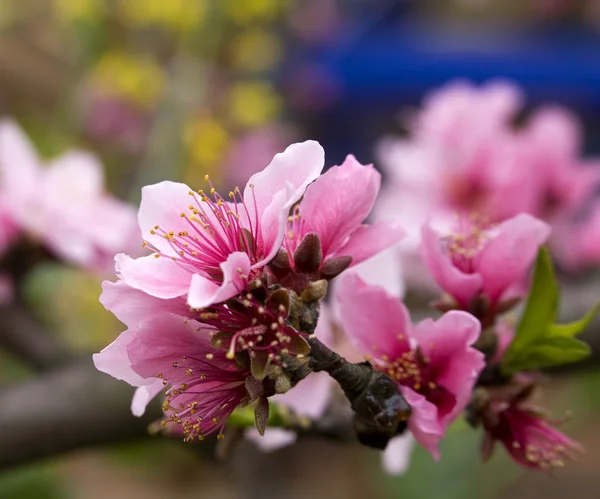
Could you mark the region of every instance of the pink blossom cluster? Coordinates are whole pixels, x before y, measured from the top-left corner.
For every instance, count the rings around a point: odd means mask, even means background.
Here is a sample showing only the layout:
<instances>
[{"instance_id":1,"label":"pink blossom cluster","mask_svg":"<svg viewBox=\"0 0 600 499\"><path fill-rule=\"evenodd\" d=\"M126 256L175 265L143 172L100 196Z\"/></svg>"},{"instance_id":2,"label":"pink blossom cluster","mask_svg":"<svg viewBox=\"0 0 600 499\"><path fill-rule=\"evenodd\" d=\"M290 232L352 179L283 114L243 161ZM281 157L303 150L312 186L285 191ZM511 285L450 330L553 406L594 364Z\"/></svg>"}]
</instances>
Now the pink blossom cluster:
<instances>
[{"instance_id":1,"label":"pink blossom cluster","mask_svg":"<svg viewBox=\"0 0 600 499\"><path fill-rule=\"evenodd\" d=\"M597 243L600 230L600 205L592 200L600 179L600 159L581 159L582 139L581 125L571 112L558 106L546 106L537 110L522 124L514 124L524 103L524 96L517 86L505 81L496 81L478 87L464 82L452 83L426 97L420 110L412 115L408 123L409 135L402 139L385 139L380 145L381 160L389 181L381 196L375 212L377 219L398 219L409 231L413 249L419 242L421 225L430 218L446 218L455 213L466 215L477 213L494 222L502 222L520 213L527 213L548 222L553 228L551 244L562 264L574 270L600 262L600 247Z\"/></svg>"},{"instance_id":2,"label":"pink blossom cluster","mask_svg":"<svg viewBox=\"0 0 600 499\"><path fill-rule=\"evenodd\" d=\"M253 403L260 446L271 449L294 441L294 434L284 429L267 429L269 399L313 420L324 413L333 387L331 379L318 372L297 379L293 377L310 363L313 337L354 361L366 357L375 371L388 377L411 409L406 425L412 437L436 458L440 458L439 443L449 426L466 410L484 429L488 448L499 440L519 463L536 468L554 467L578 447L533 410L525 397L512 397L513 391L489 391L489 398L475 407L472 395L485 371L499 362L512 334L499 335L502 314L511 308L526 292L531 264L550 234L549 224L522 212L499 222L478 216L459 216L450 223L423 225L420 249L424 264L446 294L436 305L443 315L412 324L394 273L398 263L392 250L406 233L394 223L383 221L370 225L364 223L379 194L381 177L372 165L362 165L352 156L323 174L324 152L319 143L309 141L292 145L249 179L243 190L236 188L223 198L206 178L208 187L196 191L181 183L163 182L143 188L138 220L149 254L135 259L122 253L116 257L117 282L104 282L101 302L129 328L93 358L97 369L137 387L132 403L133 414L141 415L152 398L164 391L162 425L187 440L202 439L215 432L220 437L233 410ZM383 458L387 469L396 473L406 466L407 439L399 435L391 439ZM336 279L330 308L321 305L329 281ZM503 347L487 352L486 341L492 334ZM509 379L523 394L524 386L516 380ZM248 437L258 439L257 433L248 430Z\"/></svg>"},{"instance_id":3,"label":"pink blossom cluster","mask_svg":"<svg viewBox=\"0 0 600 499\"><path fill-rule=\"evenodd\" d=\"M59 259L94 271L105 271L111 267L115 254L120 251L133 251L138 245L137 231L134 208L110 195L104 190L103 168L96 158L86 152L70 151L45 164L38 156L31 143L15 122L5 120L0 122L0 257L19 244L35 244L43 247Z\"/></svg>"},{"instance_id":4,"label":"pink blossom cluster","mask_svg":"<svg viewBox=\"0 0 600 499\"><path fill-rule=\"evenodd\" d=\"M466 409L472 423L484 428L484 459L490 456L496 442L500 442L518 463L527 467L546 470L562 466L581 449L578 444L558 431L546 417L544 412L530 401L535 381L531 376L501 377L488 385L483 372L497 373L504 354L515 334L503 315L519 302L528 288L528 273L538 251L551 234L548 224L527 214L520 214L499 224L493 224L479 217L459 217L438 231L429 224L423 225L420 252L424 265L445 293L433 306L445 312L437 321L426 319L412 327L407 308L383 287L368 285L356 275L342 276L335 299L339 302L341 325L361 352L365 352L377 368L397 380L404 396L414 409L408 425L414 439L438 458L438 444L448 426ZM384 461L389 472L403 472L407 465L407 445L401 436L389 442Z\"/></svg>"},{"instance_id":5,"label":"pink blossom cluster","mask_svg":"<svg viewBox=\"0 0 600 499\"><path fill-rule=\"evenodd\" d=\"M292 324L293 300L310 300L311 284L333 278L347 268L398 242L404 234L402 230L389 223L363 225L379 191L380 175L371 165L362 166L352 156L320 177L324 164L324 151L318 143L309 141L292 145L276 156L266 168L249 179L243 191L237 188L224 197L217 192L207 176L208 189L195 191L182 183L164 182L143 188L138 221L151 254L135 259L123 254L116 256L117 283L105 283L101 301L130 328L93 359L99 369L139 387L133 402L133 413L141 414L149 400L168 383L167 400L173 398L172 393L193 393L198 404L169 405L176 415L167 422L181 425L186 438L202 437L214 431L221 433L226 418L216 417L208 427L205 416L197 422L197 410L204 402L227 409L224 414L230 414L238 405L284 392L280 374L291 358L302 359L309 353L308 334ZM185 328L193 327L203 342L203 354L186 355L174 346L161 348L162 365L151 363L149 368L137 366L132 356L134 345L155 329L155 317L171 312ZM247 391L247 395L233 404L233 394L220 385L214 400L204 394L212 393L216 375L190 365L188 361L211 362L224 356ZM190 382L184 384L177 376L184 371Z\"/></svg>"}]
</instances>

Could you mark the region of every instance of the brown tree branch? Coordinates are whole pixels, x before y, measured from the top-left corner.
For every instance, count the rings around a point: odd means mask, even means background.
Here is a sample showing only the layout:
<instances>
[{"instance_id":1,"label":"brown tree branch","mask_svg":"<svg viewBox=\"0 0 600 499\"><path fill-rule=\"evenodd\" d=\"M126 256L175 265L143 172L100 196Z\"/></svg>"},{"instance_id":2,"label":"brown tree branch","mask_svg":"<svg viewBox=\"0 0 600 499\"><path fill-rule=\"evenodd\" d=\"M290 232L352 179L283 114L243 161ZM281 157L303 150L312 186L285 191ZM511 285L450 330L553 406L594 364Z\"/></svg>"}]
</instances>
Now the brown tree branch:
<instances>
[{"instance_id":1,"label":"brown tree branch","mask_svg":"<svg viewBox=\"0 0 600 499\"><path fill-rule=\"evenodd\" d=\"M74 450L97 445L103 445L148 436L148 425L162 416L159 403L151 404L142 418L133 417L130 410L133 388L124 383L96 370L90 358L74 362L60 369L47 373L41 377L16 384L0 391L0 469Z\"/></svg>"},{"instance_id":2,"label":"brown tree branch","mask_svg":"<svg viewBox=\"0 0 600 499\"><path fill-rule=\"evenodd\" d=\"M148 425L162 416L159 401L150 405L144 417L136 418L129 412L133 389L126 384L96 370L90 359L82 359L46 373L39 378L18 383L0 390L0 469L14 466L82 448L121 442L148 436ZM34 330L32 320L23 310L5 308L0 310L1 315L0 335L15 338L15 344L30 338L14 351L22 350L22 357L30 359L41 370L62 361L63 353L58 346L45 343L48 334L38 324ZM574 286L565 286L562 317L567 321L581 315L600 295L597 291L600 283L593 281ZM336 417L305 427L298 426L297 430L301 436L317 436L346 441L356 439L347 418ZM586 337L593 345L595 352L600 352L600 320L596 320ZM334 353L319 345L317 355L324 359ZM36 331L36 334L22 335L23 330ZM598 356L591 361L598 365Z\"/></svg>"},{"instance_id":3,"label":"brown tree branch","mask_svg":"<svg viewBox=\"0 0 600 499\"><path fill-rule=\"evenodd\" d=\"M36 370L41 371L62 365L71 358L71 354L63 344L33 318L25 308L17 304L0 306L0 347L25 362Z\"/></svg>"}]
</instances>

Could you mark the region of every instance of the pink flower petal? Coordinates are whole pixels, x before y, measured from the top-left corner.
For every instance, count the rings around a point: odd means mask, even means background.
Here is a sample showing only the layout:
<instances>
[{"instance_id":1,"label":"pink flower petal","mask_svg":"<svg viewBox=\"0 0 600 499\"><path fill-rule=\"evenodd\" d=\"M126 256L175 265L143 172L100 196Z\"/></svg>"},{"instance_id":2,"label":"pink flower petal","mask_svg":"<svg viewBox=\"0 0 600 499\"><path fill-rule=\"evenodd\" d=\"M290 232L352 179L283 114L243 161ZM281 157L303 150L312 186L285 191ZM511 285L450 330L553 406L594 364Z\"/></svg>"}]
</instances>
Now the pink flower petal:
<instances>
[{"instance_id":1,"label":"pink flower petal","mask_svg":"<svg viewBox=\"0 0 600 499\"><path fill-rule=\"evenodd\" d=\"M172 314L164 314L158 317L140 324L129 330L134 333L131 340L126 346L132 369L141 377L153 381L162 373L163 378L171 381L180 378L185 378L184 370L177 368L174 362L181 361L182 357L196 359L201 366L207 354L215 352L210 343L210 333L206 330L198 330L199 324L195 321Z\"/></svg>"},{"instance_id":2,"label":"pink flower petal","mask_svg":"<svg viewBox=\"0 0 600 499\"><path fill-rule=\"evenodd\" d=\"M137 388L132 399L131 406L131 411L134 416L141 417L144 413L149 402L165 388L162 379L157 379L150 384L141 386Z\"/></svg>"},{"instance_id":3,"label":"pink flower petal","mask_svg":"<svg viewBox=\"0 0 600 499\"><path fill-rule=\"evenodd\" d=\"M284 394L276 395L271 398L273 402L283 405L289 408L297 414L312 419L318 419L324 414L331 396L334 383L332 379L327 373L320 372L318 373L312 373L294 387Z\"/></svg>"},{"instance_id":4,"label":"pink flower petal","mask_svg":"<svg viewBox=\"0 0 600 499\"><path fill-rule=\"evenodd\" d=\"M223 273L223 283L219 286L212 280L196 274L192 276L188 297L188 305L192 308L198 309L207 307L215 303L222 302L234 296L244 290L247 285L249 275L251 268L249 257L245 252L235 252L230 254L227 260L220 265Z\"/></svg>"},{"instance_id":5,"label":"pink flower petal","mask_svg":"<svg viewBox=\"0 0 600 499\"><path fill-rule=\"evenodd\" d=\"M558 107L545 107L536 111L531 118L525 131L530 142L534 141L538 149L550 162L550 167L570 164L579 153L581 145L581 124L576 117L569 110ZM549 171L550 176L558 172Z\"/></svg>"},{"instance_id":6,"label":"pink flower petal","mask_svg":"<svg viewBox=\"0 0 600 499\"><path fill-rule=\"evenodd\" d=\"M360 278L368 284L380 286L384 288L390 294L401 299L405 293L405 285L399 251L398 248L394 246L378 253L372 257L351 268L350 272L358 274ZM334 290L338 281L333 280Z\"/></svg>"},{"instance_id":7,"label":"pink flower petal","mask_svg":"<svg viewBox=\"0 0 600 499\"><path fill-rule=\"evenodd\" d=\"M408 421L408 427L416 441L428 451L431 453L435 460L439 460L440 456L438 446L439 442L444 435L444 431L438 422L436 406L428 401L424 396L415 392L407 387L401 386L402 394L412 409L412 414Z\"/></svg>"},{"instance_id":8,"label":"pink flower petal","mask_svg":"<svg viewBox=\"0 0 600 499\"><path fill-rule=\"evenodd\" d=\"M498 235L485 246L481 252L479 259L479 272L483 280L484 291L493 304L497 301L508 287L524 278L536 257L539 248L550 235L551 229L546 223L527 214L520 214L502 223L497 227Z\"/></svg>"},{"instance_id":9,"label":"pink flower petal","mask_svg":"<svg viewBox=\"0 0 600 499\"><path fill-rule=\"evenodd\" d=\"M316 141L308 141L291 145L282 153L277 154L269 165L261 172L254 174L248 182L244 191L244 202L248 211L248 218L256 230L256 226L260 224L260 234L265 256L261 261L256 263L255 267L262 266L273 258L281 246L285 232L289 210L303 195L307 186L319 176L324 164L324 150Z\"/></svg>"},{"instance_id":10,"label":"pink flower petal","mask_svg":"<svg viewBox=\"0 0 600 499\"><path fill-rule=\"evenodd\" d=\"M429 271L439 286L445 291L450 294L464 306L467 306L471 298L480 291L483 285L483 281L481 276L477 274L466 274L455 267L449 257L442 251L440 239L437 233L428 224L423 226L422 231L422 240L419 248L422 257Z\"/></svg>"},{"instance_id":11,"label":"pink flower petal","mask_svg":"<svg viewBox=\"0 0 600 499\"><path fill-rule=\"evenodd\" d=\"M255 444L262 452L272 452L292 444L296 441L297 437L295 432L279 428L267 428L263 436L261 436L255 428L247 428L244 433L245 437Z\"/></svg>"},{"instance_id":12,"label":"pink flower petal","mask_svg":"<svg viewBox=\"0 0 600 499\"><path fill-rule=\"evenodd\" d=\"M130 360L127 351L127 346L135 337L137 330L133 329L129 329L122 333L109 345L100 352L92 356L95 367L100 371L110 375L117 379L122 380L133 386L140 386L148 384L148 380L140 376L132 369Z\"/></svg>"},{"instance_id":13,"label":"pink flower petal","mask_svg":"<svg viewBox=\"0 0 600 499\"><path fill-rule=\"evenodd\" d=\"M183 212L189 213L189 206L195 204L193 197L189 195L191 188L182 183L165 181L152 185L142 187L142 197L138 217L138 221L143 238L160 251L170 256L176 256L177 252L171 245L168 239L158 233L153 235L150 231L157 226L166 232L172 231L176 233L187 231L192 232L190 225L186 218L179 216Z\"/></svg>"},{"instance_id":14,"label":"pink flower petal","mask_svg":"<svg viewBox=\"0 0 600 499\"><path fill-rule=\"evenodd\" d=\"M334 339L334 334L331 322L333 319L331 316L331 312L329 308L326 304L322 302L320 308L319 318L314 332L317 338L329 347L333 347Z\"/></svg>"},{"instance_id":15,"label":"pink flower petal","mask_svg":"<svg viewBox=\"0 0 600 499\"><path fill-rule=\"evenodd\" d=\"M258 222L253 222L253 227L260 226L260 231L259 235L265 256L253 265L254 268L264 267L266 263L270 262L275 256L281 247L284 238L288 220L289 210L288 201L294 197L295 190L292 185L288 183L285 189L278 192L272 197L272 201L263 212Z\"/></svg>"},{"instance_id":16,"label":"pink flower petal","mask_svg":"<svg viewBox=\"0 0 600 499\"><path fill-rule=\"evenodd\" d=\"M49 163L44 171L46 192L43 193L44 197L52 196L52 199L47 199L48 203L55 206L63 204L68 205L73 202L79 203L98 197L102 194L104 186L104 175L103 168L98 158L89 153L82 151L69 151Z\"/></svg>"},{"instance_id":17,"label":"pink flower petal","mask_svg":"<svg viewBox=\"0 0 600 499\"><path fill-rule=\"evenodd\" d=\"M364 166L357 161L354 156L349 155L341 166L334 166L318 178L308 187L300 205L300 214L308 225L307 232L314 232L320 236L324 257L337 253L344 244L349 235L365 220L370 212L379 191L382 176L370 165Z\"/></svg>"},{"instance_id":18,"label":"pink flower petal","mask_svg":"<svg viewBox=\"0 0 600 499\"><path fill-rule=\"evenodd\" d=\"M391 439L386 448L383 454L383 464L385 471L391 474L402 475L407 471L415 442L414 438L409 434L405 434Z\"/></svg>"},{"instance_id":19,"label":"pink flower petal","mask_svg":"<svg viewBox=\"0 0 600 499\"><path fill-rule=\"evenodd\" d=\"M439 421L443 429L459 415L469 402L474 384L480 372L485 366L484 355L470 346L478 339L481 329L481 324L474 316L462 311L451 311L446 313L436 321L428 318L413 327L413 336L417 341L423 354L428 360L428 366L437 376L433 381L453 394L456 400L454 407L445 414L439 414Z\"/></svg>"},{"instance_id":20,"label":"pink flower petal","mask_svg":"<svg viewBox=\"0 0 600 499\"><path fill-rule=\"evenodd\" d=\"M340 256L348 255L352 257L352 263L353 266L373 257L380 252L393 246L402 240L406 234L405 230L393 223L384 221L371 225L364 225L360 226L353 231L347 241L336 253Z\"/></svg>"},{"instance_id":21,"label":"pink flower petal","mask_svg":"<svg viewBox=\"0 0 600 499\"><path fill-rule=\"evenodd\" d=\"M186 294L189 290L192 273L184 268L168 257L157 258L153 255L133 259L126 255L120 254L115 257L117 273L125 283L134 288L158 298L166 299L173 298Z\"/></svg>"},{"instance_id":22,"label":"pink flower petal","mask_svg":"<svg viewBox=\"0 0 600 499\"><path fill-rule=\"evenodd\" d=\"M341 322L345 332L361 351L371 355L376 359L384 355L395 358L410 350L408 334L410 326L410 317L408 311L402 302L388 293L381 287L368 285L352 272L340 277L336 298Z\"/></svg>"},{"instance_id":23,"label":"pink flower petal","mask_svg":"<svg viewBox=\"0 0 600 499\"><path fill-rule=\"evenodd\" d=\"M18 212L19 218L27 216L28 203L36 198L40 185L42 171L39 167L39 162L36 152L28 139L16 123L11 120L2 120L0 124L0 170L3 196L14 211Z\"/></svg>"},{"instance_id":24,"label":"pink flower petal","mask_svg":"<svg viewBox=\"0 0 600 499\"><path fill-rule=\"evenodd\" d=\"M286 148L285 152L276 154L270 164L262 171L253 175L249 180L244 191L244 200L249 209L256 207L256 213L261 214L272 201L273 196L280 191L286 189L286 184L290 183L294 189L294 194L287 200L288 208L300 199L309 184L319 176L324 165L324 150L317 141L307 141L306 142L293 144Z\"/></svg>"},{"instance_id":25,"label":"pink flower petal","mask_svg":"<svg viewBox=\"0 0 600 499\"><path fill-rule=\"evenodd\" d=\"M100 297L100 301L105 308L110 311L122 322L131 328L137 323L152 319L166 313L173 313L184 316L189 312L189 307L183 297L171 299L163 299L157 298L137 289L131 287L124 281L120 280L116 282L104 281L102 285L103 291Z\"/></svg>"}]
</instances>

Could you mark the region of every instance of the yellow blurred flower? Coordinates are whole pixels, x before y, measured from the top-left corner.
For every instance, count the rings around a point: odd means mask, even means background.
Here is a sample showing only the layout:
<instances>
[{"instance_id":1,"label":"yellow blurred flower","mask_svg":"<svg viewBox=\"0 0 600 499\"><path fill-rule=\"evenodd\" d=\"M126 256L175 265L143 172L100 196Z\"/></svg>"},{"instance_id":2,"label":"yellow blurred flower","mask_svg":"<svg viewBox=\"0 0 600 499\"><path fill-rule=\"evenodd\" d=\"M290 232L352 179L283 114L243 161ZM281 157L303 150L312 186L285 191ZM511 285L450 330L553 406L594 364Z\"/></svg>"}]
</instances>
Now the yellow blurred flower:
<instances>
[{"instance_id":1,"label":"yellow blurred flower","mask_svg":"<svg viewBox=\"0 0 600 499\"><path fill-rule=\"evenodd\" d=\"M105 54L98 63L93 72L93 81L103 89L111 94L115 94L143 107L149 107L153 105L162 91L164 85L165 75L161 67L156 62L146 57L116 52Z\"/></svg>"},{"instance_id":2,"label":"yellow blurred flower","mask_svg":"<svg viewBox=\"0 0 600 499\"><path fill-rule=\"evenodd\" d=\"M204 20L206 8L206 0L118 0L117 8L120 17L124 23L137 27L158 26L177 31L184 31L196 27Z\"/></svg>"},{"instance_id":3,"label":"yellow blurred flower","mask_svg":"<svg viewBox=\"0 0 600 499\"><path fill-rule=\"evenodd\" d=\"M230 43L230 48L233 68L250 72L258 72L270 69L278 63L282 57L283 49L281 40L273 33L266 30L258 29L254 29L243 32L232 39Z\"/></svg>"},{"instance_id":4,"label":"yellow blurred flower","mask_svg":"<svg viewBox=\"0 0 600 499\"><path fill-rule=\"evenodd\" d=\"M231 88L228 96L229 104L229 112L231 120L237 125L251 128L272 122L279 115L282 105L282 101L280 96L276 92L272 85L267 82L261 81L245 81L236 83Z\"/></svg>"},{"instance_id":5,"label":"yellow blurred flower","mask_svg":"<svg viewBox=\"0 0 600 499\"><path fill-rule=\"evenodd\" d=\"M0 3L0 30L8 26L12 23L15 18L16 13L13 4L9 2Z\"/></svg>"},{"instance_id":6,"label":"yellow blurred flower","mask_svg":"<svg viewBox=\"0 0 600 499\"><path fill-rule=\"evenodd\" d=\"M54 0L55 11L60 19L67 22L73 22L99 19L106 11L106 3L102 0Z\"/></svg>"},{"instance_id":7,"label":"yellow blurred flower","mask_svg":"<svg viewBox=\"0 0 600 499\"><path fill-rule=\"evenodd\" d=\"M271 22L281 15L290 5L290 0L223 0L226 15L234 22L238 24L245 25L255 22Z\"/></svg>"},{"instance_id":8,"label":"yellow blurred flower","mask_svg":"<svg viewBox=\"0 0 600 499\"><path fill-rule=\"evenodd\" d=\"M190 168L187 168L184 174L184 181L190 185L198 185L207 173L212 177L215 184L218 184L222 175L220 168L221 163L230 143L230 138L229 134L222 124L213 118L208 116L203 116L194 119L193 121L189 122L184 131L184 140L191 162Z\"/></svg>"}]
</instances>

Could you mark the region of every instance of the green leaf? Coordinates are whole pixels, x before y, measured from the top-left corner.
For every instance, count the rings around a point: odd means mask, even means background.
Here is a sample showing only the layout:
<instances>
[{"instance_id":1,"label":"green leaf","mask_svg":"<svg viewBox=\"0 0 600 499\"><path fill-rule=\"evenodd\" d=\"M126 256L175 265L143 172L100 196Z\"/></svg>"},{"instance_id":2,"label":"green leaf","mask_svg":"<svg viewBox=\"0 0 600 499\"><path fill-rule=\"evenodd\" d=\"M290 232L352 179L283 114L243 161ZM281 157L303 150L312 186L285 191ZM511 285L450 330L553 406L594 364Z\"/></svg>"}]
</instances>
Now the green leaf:
<instances>
[{"instance_id":1,"label":"green leaf","mask_svg":"<svg viewBox=\"0 0 600 499\"><path fill-rule=\"evenodd\" d=\"M539 340L539 344L533 345L523 352L523 353L512 366L511 372L537 370L572 363L580 362L589 356L590 352L590 348L586 343L571 337L553 336L548 335Z\"/></svg>"},{"instance_id":2,"label":"green leaf","mask_svg":"<svg viewBox=\"0 0 600 499\"><path fill-rule=\"evenodd\" d=\"M554 273L551 259L547 248L542 247L539 252L536 261L531 288L525 309L511 345L506 353L505 358L524 349L542 335L548 326L553 323L556 317L559 295L559 290Z\"/></svg>"},{"instance_id":3,"label":"green leaf","mask_svg":"<svg viewBox=\"0 0 600 499\"><path fill-rule=\"evenodd\" d=\"M596 304L582 319L568 324L554 324L557 314L559 291L550 256L547 248L541 248L537 257L531 289L523 315L515 333L515 337L505 354L502 361L502 370L507 374L523 371L540 369L582 361L590 354L589 345L573 337L583 331L600 309L600 303Z\"/></svg>"},{"instance_id":4,"label":"green leaf","mask_svg":"<svg viewBox=\"0 0 600 499\"><path fill-rule=\"evenodd\" d=\"M584 317L577 321L566 324L555 324L550 327L552 334L556 335L572 337L580 333L588 326L591 321L597 314L600 309L600 300L590 309Z\"/></svg>"}]
</instances>

